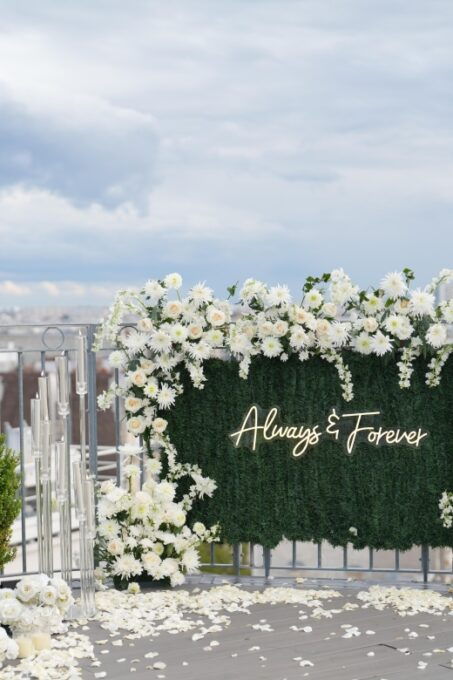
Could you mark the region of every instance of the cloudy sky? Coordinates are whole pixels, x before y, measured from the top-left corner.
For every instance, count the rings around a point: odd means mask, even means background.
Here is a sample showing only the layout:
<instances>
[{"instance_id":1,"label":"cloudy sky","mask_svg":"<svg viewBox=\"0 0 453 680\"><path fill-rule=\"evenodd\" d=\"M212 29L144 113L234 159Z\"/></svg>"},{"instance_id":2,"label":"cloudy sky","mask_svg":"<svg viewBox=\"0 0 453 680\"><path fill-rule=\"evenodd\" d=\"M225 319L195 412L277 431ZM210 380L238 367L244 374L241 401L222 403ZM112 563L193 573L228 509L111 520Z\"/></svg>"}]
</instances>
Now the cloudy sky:
<instances>
[{"instance_id":1,"label":"cloudy sky","mask_svg":"<svg viewBox=\"0 0 453 680\"><path fill-rule=\"evenodd\" d=\"M250 276L290 285L295 293L305 277L342 265L362 286L377 282L385 272L411 265L423 285L442 267L453 265L453 5L451 0L203 0L83 0L0 1L0 305L104 303L118 286L130 285L177 270L188 285L205 279L221 296L229 283Z\"/></svg>"}]
</instances>

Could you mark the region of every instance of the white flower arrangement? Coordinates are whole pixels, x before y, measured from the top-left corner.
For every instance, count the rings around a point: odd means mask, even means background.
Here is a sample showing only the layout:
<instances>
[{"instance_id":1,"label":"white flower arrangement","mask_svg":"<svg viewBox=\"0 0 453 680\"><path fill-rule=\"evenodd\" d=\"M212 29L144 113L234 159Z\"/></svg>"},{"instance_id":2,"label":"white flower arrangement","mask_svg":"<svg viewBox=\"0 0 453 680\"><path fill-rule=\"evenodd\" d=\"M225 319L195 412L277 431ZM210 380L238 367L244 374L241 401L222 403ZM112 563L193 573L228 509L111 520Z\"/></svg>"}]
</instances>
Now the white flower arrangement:
<instances>
[{"instance_id":1,"label":"white flower arrangement","mask_svg":"<svg viewBox=\"0 0 453 680\"><path fill-rule=\"evenodd\" d=\"M17 643L9 636L4 628L0 626L0 669L5 661L6 660L12 660L17 658L19 650Z\"/></svg>"},{"instance_id":2,"label":"white flower arrangement","mask_svg":"<svg viewBox=\"0 0 453 680\"><path fill-rule=\"evenodd\" d=\"M453 492L444 491L439 501L440 517L442 524L445 528L450 529L453 525Z\"/></svg>"},{"instance_id":3,"label":"white flower arrangement","mask_svg":"<svg viewBox=\"0 0 453 680\"><path fill-rule=\"evenodd\" d=\"M32 632L41 630L53 633L61 631L64 616L74 601L69 587L64 580L57 576L50 578L44 574L26 576L16 585L15 589L5 588L0 589L0 623L11 627L15 634Z\"/></svg>"},{"instance_id":4,"label":"white flower arrangement","mask_svg":"<svg viewBox=\"0 0 453 680\"><path fill-rule=\"evenodd\" d=\"M173 407L182 391L181 369L186 369L195 388L203 390L205 379L203 364L211 357L232 357L238 361L240 378L247 379L253 358L260 355L284 363L292 355L302 362L317 356L333 365L339 377L345 402L354 398L353 382L347 359L352 351L360 355L395 356L399 372L399 387L405 389L410 388L415 360L422 355L429 357L425 382L432 389L440 383L442 369L453 349L449 328L453 321L453 298L436 305L436 292L439 286L453 281L453 269L443 269L425 289L409 289L415 274L409 269L387 274L376 289L361 290L341 268L317 277L307 277L301 299L295 303L287 286L269 286L254 279L246 279L235 305L230 300L236 293L236 285L229 288L229 300L214 299L212 290L202 283L193 286L185 297L181 297L182 277L176 273L167 275L164 279L148 281L140 290L123 290L118 293L107 317L100 327L96 340L95 349L113 341L116 347L110 356L110 365L125 372L123 382L100 395L97 402L102 410L109 408L117 396L124 397L128 430L135 436L142 436L150 451L153 440L163 448L168 460L169 480L172 485L183 475L194 475L194 469L176 463L176 452L158 414ZM131 561L134 548L130 548L116 568L130 574L144 566ZM124 338L121 324L126 314L137 316L137 328ZM196 493L210 495L216 485L197 472L201 480ZM185 502L193 500L192 490Z\"/></svg>"},{"instance_id":5,"label":"white flower arrangement","mask_svg":"<svg viewBox=\"0 0 453 680\"><path fill-rule=\"evenodd\" d=\"M126 466L124 472L129 489L120 488L111 481L102 482L99 489L97 546L102 570L97 575L101 582L107 576L112 577L117 585L125 584L142 574L148 575L154 580L168 579L173 587L185 582L185 575L198 571L200 560L198 548L203 541L209 543L217 539L217 527L208 528L196 521L191 530L186 522L187 512L191 509L194 500L213 493L216 487L215 482L201 475L201 471L197 466L177 465L170 446L169 457L172 461L171 471L161 482L154 477L161 473L161 464L156 458L147 461L147 479L140 490L134 491L135 485L133 480L139 480L140 468L132 464ZM188 491L180 500L176 500L177 493L176 480L188 475L192 481ZM157 430L162 430L166 424L161 417L155 425Z\"/></svg>"}]
</instances>

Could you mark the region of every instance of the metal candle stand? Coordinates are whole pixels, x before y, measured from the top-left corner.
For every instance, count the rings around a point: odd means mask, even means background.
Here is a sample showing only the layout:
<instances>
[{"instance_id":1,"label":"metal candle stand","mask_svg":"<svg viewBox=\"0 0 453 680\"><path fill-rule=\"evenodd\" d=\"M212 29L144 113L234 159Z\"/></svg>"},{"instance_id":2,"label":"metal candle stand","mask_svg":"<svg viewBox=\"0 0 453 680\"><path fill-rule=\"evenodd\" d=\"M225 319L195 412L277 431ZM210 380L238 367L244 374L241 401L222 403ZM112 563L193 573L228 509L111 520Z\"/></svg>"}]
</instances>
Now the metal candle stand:
<instances>
[{"instance_id":1,"label":"metal candle stand","mask_svg":"<svg viewBox=\"0 0 453 680\"><path fill-rule=\"evenodd\" d=\"M80 454L71 458L70 441L70 387L67 355L58 356L55 360L57 379L57 411L63 422L63 435L56 443L56 468L55 487L60 523L60 558L62 578L72 587L72 550L71 485L74 490L75 509L79 525L80 565L80 607L72 607L67 618L92 617L95 613L94 545L96 535L94 478L90 473L86 450L86 433L85 400L87 392L86 365L86 338L80 333L76 338L76 391L79 397ZM44 374L38 378L38 395L31 402L32 441L36 480L36 503L39 571L51 577L53 572L52 487L52 433L49 415L48 380Z\"/></svg>"}]
</instances>

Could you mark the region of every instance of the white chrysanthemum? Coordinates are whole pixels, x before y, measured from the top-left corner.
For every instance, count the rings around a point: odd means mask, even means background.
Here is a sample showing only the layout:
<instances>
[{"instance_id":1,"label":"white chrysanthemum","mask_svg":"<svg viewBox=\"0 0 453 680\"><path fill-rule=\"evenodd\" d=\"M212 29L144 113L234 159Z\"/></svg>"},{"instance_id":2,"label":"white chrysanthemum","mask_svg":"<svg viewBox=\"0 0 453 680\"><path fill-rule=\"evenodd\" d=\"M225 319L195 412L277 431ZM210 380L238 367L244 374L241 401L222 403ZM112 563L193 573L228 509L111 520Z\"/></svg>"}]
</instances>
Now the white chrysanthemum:
<instances>
[{"instance_id":1,"label":"white chrysanthemum","mask_svg":"<svg viewBox=\"0 0 453 680\"><path fill-rule=\"evenodd\" d=\"M158 459L154 458L151 458L146 461L145 466L146 469L149 474L156 475L160 474L160 473L162 469L162 465L161 463Z\"/></svg>"},{"instance_id":2,"label":"white chrysanthemum","mask_svg":"<svg viewBox=\"0 0 453 680\"><path fill-rule=\"evenodd\" d=\"M243 333L234 332L230 336L228 341L230 348L233 353L244 354L250 352L252 346L250 341L247 336Z\"/></svg>"},{"instance_id":3,"label":"white chrysanthemum","mask_svg":"<svg viewBox=\"0 0 453 680\"><path fill-rule=\"evenodd\" d=\"M138 576L142 571L142 566L139 560L135 559L131 554L124 554L116 559L112 566L112 571L114 575L120 576L124 579L128 579L132 576Z\"/></svg>"},{"instance_id":4,"label":"white chrysanthemum","mask_svg":"<svg viewBox=\"0 0 453 680\"><path fill-rule=\"evenodd\" d=\"M442 315L446 322L452 325L453 321L453 300L450 300L448 303L443 306L442 311Z\"/></svg>"},{"instance_id":5,"label":"white chrysanthemum","mask_svg":"<svg viewBox=\"0 0 453 680\"><path fill-rule=\"evenodd\" d=\"M159 499L166 502L173 501L176 491L175 487L171 482L163 481L156 485L155 490L155 496Z\"/></svg>"},{"instance_id":6,"label":"white chrysanthemum","mask_svg":"<svg viewBox=\"0 0 453 680\"><path fill-rule=\"evenodd\" d=\"M143 566L146 571L152 575L157 567L161 565L161 558L154 552L150 551L143 554L141 558Z\"/></svg>"},{"instance_id":7,"label":"white chrysanthemum","mask_svg":"<svg viewBox=\"0 0 453 680\"><path fill-rule=\"evenodd\" d=\"M149 494L145 491L138 491L133 498L133 499L130 511L132 520L141 520L146 519L149 515L151 511L151 502L152 500Z\"/></svg>"},{"instance_id":8,"label":"white chrysanthemum","mask_svg":"<svg viewBox=\"0 0 453 680\"><path fill-rule=\"evenodd\" d=\"M169 577L177 572L179 568L179 565L177 560L173 558L165 558L162 562L161 567L162 573L165 577Z\"/></svg>"},{"instance_id":9,"label":"white chrysanthemum","mask_svg":"<svg viewBox=\"0 0 453 680\"><path fill-rule=\"evenodd\" d=\"M371 342L373 351L376 355L381 356L388 352L392 350L391 339L380 331L377 331L375 335L372 338Z\"/></svg>"},{"instance_id":10,"label":"white chrysanthemum","mask_svg":"<svg viewBox=\"0 0 453 680\"><path fill-rule=\"evenodd\" d=\"M157 400L159 407L163 409L167 409L174 405L176 396L176 390L169 385L163 384L160 389L157 396Z\"/></svg>"},{"instance_id":11,"label":"white chrysanthemum","mask_svg":"<svg viewBox=\"0 0 453 680\"><path fill-rule=\"evenodd\" d=\"M185 524L186 520L186 513L177 505L171 508L167 514L168 521L172 524L177 527L181 527Z\"/></svg>"},{"instance_id":12,"label":"white chrysanthemum","mask_svg":"<svg viewBox=\"0 0 453 680\"><path fill-rule=\"evenodd\" d=\"M373 350L371 339L370 335L365 332L361 332L354 340L353 345L355 349L358 353L366 355L370 354Z\"/></svg>"},{"instance_id":13,"label":"white chrysanthemum","mask_svg":"<svg viewBox=\"0 0 453 680\"><path fill-rule=\"evenodd\" d=\"M379 297L373 294L369 294L363 302L362 304L364 309L367 314L374 315L383 310L384 304L382 298Z\"/></svg>"},{"instance_id":14,"label":"white chrysanthemum","mask_svg":"<svg viewBox=\"0 0 453 680\"><path fill-rule=\"evenodd\" d=\"M399 272L393 272L387 274L382 280L380 286L384 292L387 297L392 298L399 298L404 296L407 291L407 286L403 274Z\"/></svg>"},{"instance_id":15,"label":"white chrysanthemum","mask_svg":"<svg viewBox=\"0 0 453 680\"><path fill-rule=\"evenodd\" d=\"M266 306L271 307L282 305L286 305L290 304L291 300L291 295L288 286L284 285L278 285L270 288L266 296Z\"/></svg>"},{"instance_id":16,"label":"white chrysanthemum","mask_svg":"<svg viewBox=\"0 0 453 680\"><path fill-rule=\"evenodd\" d=\"M323 302L323 296L320 291L314 288L305 295L304 300L304 305L308 308L317 308L321 306Z\"/></svg>"},{"instance_id":17,"label":"white chrysanthemum","mask_svg":"<svg viewBox=\"0 0 453 680\"><path fill-rule=\"evenodd\" d=\"M172 587L176 587L181 585L185 583L185 578L183 573L179 571L178 571L173 574L172 574L170 578L170 582Z\"/></svg>"},{"instance_id":18,"label":"white chrysanthemum","mask_svg":"<svg viewBox=\"0 0 453 680\"><path fill-rule=\"evenodd\" d=\"M127 396L124 402L125 410L131 412L131 413L135 413L142 408L143 404L143 403L142 399L133 396L129 396L128 398Z\"/></svg>"},{"instance_id":19,"label":"white chrysanthemum","mask_svg":"<svg viewBox=\"0 0 453 680\"><path fill-rule=\"evenodd\" d=\"M134 464L128 464L123 467L122 472L123 472L123 476L128 479L134 477L139 477L140 475L140 468L138 465Z\"/></svg>"},{"instance_id":20,"label":"white chrysanthemum","mask_svg":"<svg viewBox=\"0 0 453 680\"><path fill-rule=\"evenodd\" d=\"M172 343L171 338L168 334L161 330L154 333L151 337L149 344L151 349L158 353L167 352L171 350Z\"/></svg>"},{"instance_id":21,"label":"white chrysanthemum","mask_svg":"<svg viewBox=\"0 0 453 680\"><path fill-rule=\"evenodd\" d=\"M215 481L207 477L204 477L200 474L192 473L192 477L196 485L197 491L201 499L205 495L211 497L217 487L217 485Z\"/></svg>"},{"instance_id":22,"label":"white chrysanthemum","mask_svg":"<svg viewBox=\"0 0 453 680\"><path fill-rule=\"evenodd\" d=\"M157 396L159 389L157 380L153 378L153 379L148 380L148 381L144 388L144 392L146 396L150 398L154 398Z\"/></svg>"},{"instance_id":23,"label":"white chrysanthemum","mask_svg":"<svg viewBox=\"0 0 453 680\"><path fill-rule=\"evenodd\" d=\"M181 561L187 573L195 573L199 570L200 564L200 557L198 551L194 548L190 548L182 554Z\"/></svg>"},{"instance_id":24,"label":"white chrysanthemum","mask_svg":"<svg viewBox=\"0 0 453 680\"><path fill-rule=\"evenodd\" d=\"M114 350L109 356L109 364L112 368L119 369L123 368L127 361L127 357L124 351L120 350Z\"/></svg>"},{"instance_id":25,"label":"white chrysanthemum","mask_svg":"<svg viewBox=\"0 0 453 680\"><path fill-rule=\"evenodd\" d=\"M193 286L189 292L189 299L194 303L197 308L212 301L212 290L203 283L199 283Z\"/></svg>"},{"instance_id":26,"label":"white chrysanthemum","mask_svg":"<svg viewBox=\"0 0 453 680\"><path fill-rule=\"evenodd\" d=\"M335 321L330 324L330 327L327 333L330 341L336 347L340 347L346 344L349 337L349 324L343 322Z\"/></svg>"},{"instance_id":27,"label":"white chrysanthemum","mask_svg":"<svg viewBox=\"0 0 453 680\"><path fill-rule=\"evenodd\" d=\"M403 329L407 318L397 314L392 314L385 320L384 324L385 330L393 335L399 336L400 333Z\"/></svg>"},{"instance_id":28,"label":"white chrysanthemum","mask_svg":"<svg viewBox=\"0 0 453 680\"><path fill-rule=\"evenodd\" d=\"M104 522L100 523L98 527L98 531L99 535L107 539L111 539L116 537L119 535L120 527L116 521L112 520L107 520Z\"/></svg>"},{"instance_id":29,"label":"white chrysanthemum","mask_svg":"<svg viewBox=\"0 0 453 680\"><path fill-rule=\"evenodd\" d=\"M130 355L134 355L143 350L147 343L149 338L149 334L140 332L132 332L123 339L122 340L123 345L128 351Z\"/></svg>"},{"instance_id":30,"label":"white chrysanthemum","mask_svg":"<svg viewBox=\"0 0 453 680\"><path fill-rule=\"evenodd\" d=\"M195 522L193 526L193 530L198 536L202 536L206 531L206 526L201 522Z\"/></svg>"},{"instance_id":31,"label":"white chrysanthemum","mask_svg":"<svg viewBox=\"0 0 453 680\"><path fill-rule=\"evenodd\" d=\"M176 343L181 343L185 341L187 337L188 333L187 328L181 324L173 324L169 329L169 333L172 340Z\"/></svg>"},{"instance_id":32,"label":"white chrysanthemum","mask_svg":"<svg viewBox=\"0 0 453 680\"><path fill-rule=\"evenodd\" d=\"M143 416L134 416L127 421L127 428L130 433L136 435L142 434L146 428L146 422Z\"/></svg>"},{"instance_id":33,"label":"white chrysanthemum","mask_svg":"<svg viewBox=\"0 0 453 680\"><path fill-rule=\"evenodd\" d=\"M190 343L189 346L188 353L191 358L196 360L201 361L208 359L211 355L212 348L208 343L203 341L200 341L196 343Z\"/></svg>"},{"instance_id":34,"label":"white chrysanthemum","mask_svg":"<svg viewBox=\"0 0 453 680\"><path fill-rule=\"evenodd\" d=\"M300 349L307 344L308 337L306 332L301 325L294 325L291 330L290 339L290 345L296 349Z\"/></svg>"},{"instance_id":35,"label":"white chrysanthemum","mask_svg":"<svg viewBox=\"0 0 453 680\"><path fill-rule=\"evenodd\" d=\"M156 305L165 294L166 293L165 289L158 281L154 280L149 280L144 287L144 291L147 298L149 298L150 302L152 306Z\"/></svg>"},{"instance_id":36,"label":"white chrysanthemum","mask_svg":"<svg viewBox=\"0 0 453 680\"><path fill-rule=\"evenodd\" d=\"M267 291L266 286L261 282L250 278L245 281L243 286L239 294L241 299L245 302L250 302L254 299L263 299L266 295Z\"/></svg>"},{"instance_id":37,"label":"white chrysanthemum","mask_svg":"<svg viewBox=\"0 0 453 680\"><path fill-rule=\"evenodd\" d=\"M182 278L180 274L175 272L176 273L171 273L164 277L164 283L167 289L171 289L178 290L182 285Z\"/></svg>"},{"instance_id":38,"label":"white chrysanthemum","mask_svg":"<svg viewBox=\"0 0 453 680\"><path fill-rule=\"evenodd\" d=\"M357 294L358 289L354 286L351 283L348 279L345 279L333 284L331 287L331 298L333 302L337 304L342 305L354 298Z\"/></svg>"},{"instance_id":39,"label":"white chrysanthemum","mask_svg":"<svg viewBox=\"0 0 453 680\"><path fill-rule=\"evenodd\" d=\"M263 355L269 358L277 357L283 350L283 348L279 339L271 336L263 339L261 345Z\"/></svg>"},{"instance_id":40,"label":"white chrysanthemum","mask_svg":"<svg viewBox=\"0 0 453 680\"><path fill-rule=\"evenodd\" d=\"M410 300L409 304L411 313L416 316L428 315L431 316L434 314L434 310L435 298L433 294L424 291L419 288L410 293Z\"/></svg>"},{"instance_id":41,"label":"white chrysanthemum","mask_svg":"<svg viewBox=\"0 0 453 680\"><path fill-rule=\"evenodd\" d=\"M447 330L446 326L440 323L436 323L431 325L428 330L426 334L426 340L432 347L437 348L441 347L447 343Z\"/></svg>"},{"instance_id":42,"label":"white chrysanthemum","mask_svg":"<svg viewBox=\"0 0 453 680\"><path fill-rule=\"evenodd\" d=\"M219 347L223 346L224 338L223 332L215 328L206 332L203 337L207 343L213 347Z\"/></svg>"}]
</instances>

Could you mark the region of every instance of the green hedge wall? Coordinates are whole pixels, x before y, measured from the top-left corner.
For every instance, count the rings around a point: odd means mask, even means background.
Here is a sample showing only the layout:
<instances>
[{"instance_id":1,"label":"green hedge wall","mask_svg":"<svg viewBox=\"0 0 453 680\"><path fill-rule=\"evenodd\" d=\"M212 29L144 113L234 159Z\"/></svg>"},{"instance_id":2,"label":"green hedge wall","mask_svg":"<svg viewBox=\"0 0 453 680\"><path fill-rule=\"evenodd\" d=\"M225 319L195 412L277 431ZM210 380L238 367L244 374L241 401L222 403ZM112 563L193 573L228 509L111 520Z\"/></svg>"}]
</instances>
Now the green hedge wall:
<instances>
[{"instance_id":1,"label":"green hedge wall","mask_svg":"<svg viewBox=\"0 0 453 680\"><path fill-rule=\"evenodd\" d=\"M182 461L200 464L204 473L216 480L218 487L212 499L205 499L194 506L194 517L208 524L220 521L224 539L230 543L250 541L272 548L284 537L291 540L328 540L334 545L344 545L351 540L357 548L368 546L378 549L409 549L414 543L435 546L453 546L453 532L443 529L439 520L438 500L442 490L453 489L453 357L445 365L440 386L432 390L425 385L426 360L416 363L411 389L401 390L398 385L397 367L393 358L359 357L352 353L346 359L352 371L355 396L352 402L344 402L335 368L319 358L302 363L293 357L286 364L276 359L259 358L253 361L248 381L238 377L238 363L211 360L204 365L207 378L203 391L193 388L187 375L184 379L185 389L172 411L161 414L169 421L168 431ZM402 445L376 447L365 442L357 445L352 456L348 456L337 442L325 437L302 458L292 459L289 441L275 441L262 444L256 453L244 448L235 448L227 435L239 428L246 411L254 402L265 409L279 405L283 423L324 423L333 405L341 412L381 410L380 424L387 427L400 426L408 430L420 426L430 433L418 449ZM354 540L349 531L349 527L357 527L358 535Z\"/></svg>"}]
</instances>

